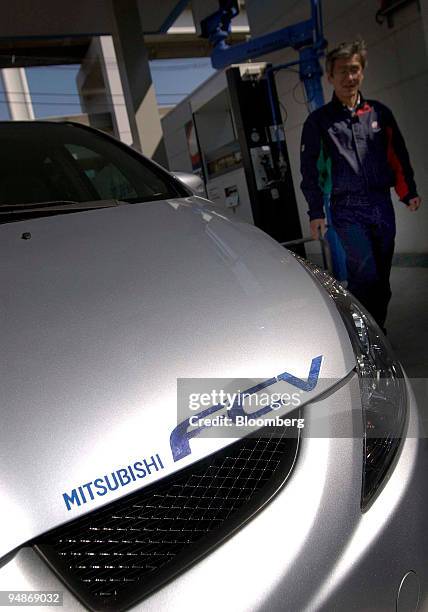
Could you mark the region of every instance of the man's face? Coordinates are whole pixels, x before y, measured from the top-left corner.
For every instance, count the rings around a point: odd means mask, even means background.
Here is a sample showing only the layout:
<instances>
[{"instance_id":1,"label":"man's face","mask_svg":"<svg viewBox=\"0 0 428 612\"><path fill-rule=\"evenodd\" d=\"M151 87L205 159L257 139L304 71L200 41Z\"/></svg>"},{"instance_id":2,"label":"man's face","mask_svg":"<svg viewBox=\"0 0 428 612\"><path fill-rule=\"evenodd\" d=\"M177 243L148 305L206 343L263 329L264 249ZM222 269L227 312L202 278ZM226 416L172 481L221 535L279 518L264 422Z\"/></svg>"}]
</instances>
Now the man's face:
<instances>
[{"instance_id":1,"label":"man's face","mask_svg":"<svg viewBox=\"0 0 428 612\"><path fill-rule=\"evenodd\" d=\"M332 74L327 75L329 82L333 85L335 93L339 99L348 99L357 94L363 79L363 70L359 56L356 54L349 58L338 59L334 62Z\"/></svg>"}]
</instances>

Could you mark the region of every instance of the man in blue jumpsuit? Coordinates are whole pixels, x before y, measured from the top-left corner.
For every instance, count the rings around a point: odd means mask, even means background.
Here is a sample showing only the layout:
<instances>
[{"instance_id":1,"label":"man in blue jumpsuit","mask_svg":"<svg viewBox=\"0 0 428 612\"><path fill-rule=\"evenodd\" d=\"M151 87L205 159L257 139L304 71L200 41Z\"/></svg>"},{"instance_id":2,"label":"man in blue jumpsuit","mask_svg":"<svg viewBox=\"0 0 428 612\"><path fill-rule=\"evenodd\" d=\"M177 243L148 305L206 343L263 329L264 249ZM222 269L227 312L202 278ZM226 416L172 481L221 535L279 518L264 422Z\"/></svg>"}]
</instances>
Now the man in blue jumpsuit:
<instances>
[{"instance_id":1,"label":"man in blue jumpsuit","mask_svg":"<svg viewBox=\"0 0 428 612\"><path fill-rule=\"evenodd\" d=\"M367 54L363 41L358 40L350 43L343 43L327 55L326 68L328 79L335 89L331 102L310 114L303 127L301 153L302 190L309 205L311 236L316 239L325 229L325 217L323 207L324 193L329 193L332 223L345 250L349 289L383 328L391 293L389 281L395 239L395 220L390 190L393 185L401 201L405 203L410 211L416 211L420 204L406 146L392 113L385 105L373 100L365 100L360 91Z\"/></svg>"}]
</instances>

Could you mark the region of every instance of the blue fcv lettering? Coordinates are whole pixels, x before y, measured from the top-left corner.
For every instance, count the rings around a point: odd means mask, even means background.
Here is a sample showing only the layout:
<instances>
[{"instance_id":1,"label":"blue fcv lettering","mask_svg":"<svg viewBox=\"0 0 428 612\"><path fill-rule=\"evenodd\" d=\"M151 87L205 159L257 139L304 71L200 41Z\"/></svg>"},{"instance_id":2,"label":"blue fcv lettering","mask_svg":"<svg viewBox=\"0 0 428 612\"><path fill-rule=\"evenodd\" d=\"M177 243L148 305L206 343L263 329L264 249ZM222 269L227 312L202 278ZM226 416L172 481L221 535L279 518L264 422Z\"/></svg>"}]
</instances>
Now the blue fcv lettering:
<instances>
[{"instance_id":1,"label":"blue fcv lettering","mask_svg":"<svg viewBox=\"0 0 428 612\"><path fill-rule=\"evenodd\" d=\"M276 376L260 383L242 392L242 395L247 394L251 395L260 391L279 381L284 381L306 392L312 391L318 383L320 370L323 356L322 355L312 359L308 377L306 380L296 377L291 374L284 372ZM191 452L189 441L192 438L198 436L201 431L210 425L202 425L190 431L189 430L191 416L177 426L172 432L170 436L170 445L174 461L175 462L189 455ZM237 416L246 416L238 397L231 407L228 416L235 421ZM198 416L202 419L207 416L216 412L225 407L221 404L217 404L202 411ZM256 412L251 414L251 418L259 418L273 410L271 406L265 406Z\"/></svg>"}]
</instances>

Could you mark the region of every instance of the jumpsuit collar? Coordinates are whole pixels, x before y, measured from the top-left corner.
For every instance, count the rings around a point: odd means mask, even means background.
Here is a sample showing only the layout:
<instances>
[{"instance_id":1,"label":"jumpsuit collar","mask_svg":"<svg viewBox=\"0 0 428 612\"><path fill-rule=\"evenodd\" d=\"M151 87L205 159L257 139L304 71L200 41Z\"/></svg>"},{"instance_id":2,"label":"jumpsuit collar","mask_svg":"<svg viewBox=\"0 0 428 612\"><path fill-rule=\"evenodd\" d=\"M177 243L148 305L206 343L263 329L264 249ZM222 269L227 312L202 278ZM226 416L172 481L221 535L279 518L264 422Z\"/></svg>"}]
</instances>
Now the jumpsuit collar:
<instances>
[{"instance_id":1,"label":"jumpsuit collar","mask_svg":"<svg viewBox=\"0 0 428 612\"><path fill-rule=\"evenodd\" d=\"M349 107L341 102L334 92L332 98L332 100L333 105L334 105L337 110L345 110L349 112L354 113L359 109L363 107L364 107L366 101L365 100L360 90L358 93L358 100L356 105L353 110L349 109Z\"/></svg>"}]
</instances>

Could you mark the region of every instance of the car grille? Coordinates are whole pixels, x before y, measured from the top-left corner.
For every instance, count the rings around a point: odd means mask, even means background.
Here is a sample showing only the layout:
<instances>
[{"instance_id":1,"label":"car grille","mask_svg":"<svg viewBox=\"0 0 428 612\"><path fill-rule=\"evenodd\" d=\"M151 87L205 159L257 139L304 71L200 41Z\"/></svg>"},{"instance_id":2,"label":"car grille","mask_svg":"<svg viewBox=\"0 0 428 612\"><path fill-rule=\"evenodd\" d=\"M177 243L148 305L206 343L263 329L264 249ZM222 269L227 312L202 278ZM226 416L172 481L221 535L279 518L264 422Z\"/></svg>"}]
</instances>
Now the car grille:
<instances>
[{"instance_id":1,"label":"car grille","mask_svg":"<svg viewBox=\"0 0 428 612\"><path fill-rule=\"evenodd\" d=\"M298 441L297 437L287 437L284 429L272 428L260 435L247 437L178 472L51 532L35 543L35 548L83 603L92 610L122 610L129 607L195 560L228 535L259 509L285 481L291 470L297 453Z\"/></svg>"}]
</instances>

